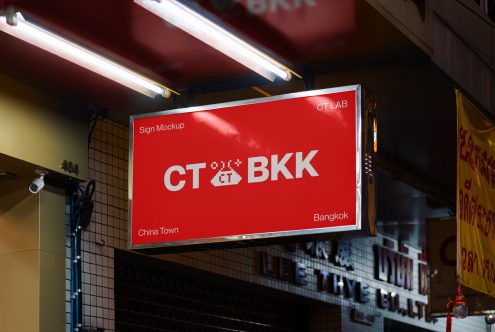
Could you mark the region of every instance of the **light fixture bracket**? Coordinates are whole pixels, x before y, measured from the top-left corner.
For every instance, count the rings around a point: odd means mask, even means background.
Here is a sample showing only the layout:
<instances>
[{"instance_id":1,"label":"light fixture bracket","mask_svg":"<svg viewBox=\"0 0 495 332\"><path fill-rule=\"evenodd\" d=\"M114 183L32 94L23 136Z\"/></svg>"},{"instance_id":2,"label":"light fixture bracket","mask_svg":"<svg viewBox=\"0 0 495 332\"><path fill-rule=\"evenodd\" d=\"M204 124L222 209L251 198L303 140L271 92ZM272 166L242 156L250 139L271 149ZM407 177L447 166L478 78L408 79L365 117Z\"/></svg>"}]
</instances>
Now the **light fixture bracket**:
<instances>
[{"instance_id":1,"label":"light fixture bracket","mask_svg":"<svg viewBox=\"0 0 495 332\"><path fill-rule=\"evenodd\" d=\"M18 23L18 18L16 14L17 13L14 7L8 7L4 12L0 11L0 15L5 15L7 24L8 24L11 26L16 26Z\"/></svg>"}]
</instances>

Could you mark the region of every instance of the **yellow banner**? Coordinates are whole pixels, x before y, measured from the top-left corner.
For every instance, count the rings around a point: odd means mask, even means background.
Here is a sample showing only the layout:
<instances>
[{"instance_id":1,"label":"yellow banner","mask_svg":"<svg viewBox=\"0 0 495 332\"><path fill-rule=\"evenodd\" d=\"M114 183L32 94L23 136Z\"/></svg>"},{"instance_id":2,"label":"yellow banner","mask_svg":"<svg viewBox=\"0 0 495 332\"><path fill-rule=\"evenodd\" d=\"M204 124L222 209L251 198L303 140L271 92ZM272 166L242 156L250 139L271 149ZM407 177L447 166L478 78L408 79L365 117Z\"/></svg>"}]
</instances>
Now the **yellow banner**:
<instances>
[{"instance_id":1,"label":"yellow banner","mask_svg":"<svg viewBox=\"0 0 495 332\"><path fill-rule=\"evenodd\" d=\"M457 233L458 238L457 253L457 273L460 279L460 283L476 290L495 297L495 127L479 110L460 93L456 90L457 114Z\"/></svg>"}]
</instances>

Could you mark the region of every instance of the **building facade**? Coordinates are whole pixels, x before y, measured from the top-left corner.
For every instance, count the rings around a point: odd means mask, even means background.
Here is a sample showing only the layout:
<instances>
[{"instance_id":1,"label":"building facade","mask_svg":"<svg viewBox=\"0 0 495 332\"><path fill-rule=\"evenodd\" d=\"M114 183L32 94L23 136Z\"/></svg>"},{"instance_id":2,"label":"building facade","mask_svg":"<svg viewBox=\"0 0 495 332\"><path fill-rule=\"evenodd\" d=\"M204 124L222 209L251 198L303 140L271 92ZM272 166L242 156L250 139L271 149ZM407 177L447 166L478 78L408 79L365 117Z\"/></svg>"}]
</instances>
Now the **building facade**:
<instances>
[{"instance_id":1,"label":"building facade","mask_svg":"<svg viewBox=\"0 0 495 332\"><path fill-rule=\"evenodd\" d=\"M359 0L343 2L317 0L297 1L238 1L234 7L218 1L200 1L207 10L241 31L250 25L260 34L259 44L273 40L274 51L286 50L289 58L302 70L304 79L267 84L246 74L212 53L185 39L173 44L187 46L173 50L180 60L152 62L164 53L148 33L141 33L153 20L136 12L132 3L115 2L72 5L54 0L40 7L34 2L0 1L0 10L12 5L39 14L41 21L81 32L82 36L114 42L112 53L125 49L131 65L140 59L148 64L142 72L160 71L177 79L181 94L168 101L141 99L135 94L71 68L66 62L51 62L49 54L35 53L9 36L1 34L0 101L0 332L116 331L445 331L446 319L428 314L430 280L436 276L428 261L426 230L429 218L450 217L455 209L455 88L459 88L490 117L495 111L495 27L492 21L494 1L444 0ZM378 119L377 192L377 235L343 233L327 239L285 240L277 244L221 249L187 250L149 255L128 250L129 215L129 115L261 97L261 93L273 95L342 86L359 83L374 94ZM74 187L81 198L89 180L95 180L94 205L88 224L76 229L70 213L79 202L71 201ZM453 320L453 332L489 331L483 315ZM125 37L118 39L116 32L121 15L106 19L107 5L134 24L118 31ZM25 188L42 175L47 185L34 196ZM73 326L74 316L81 316L81 326ZM77 19L92 11L91 20ZM81 235L81 244L74 240L76 232ZM310 10L325 15L309 16ZM104 107L90 104L94 99ZM166 33L178 33L169 27Z\"/></svg>"}]
</instances>

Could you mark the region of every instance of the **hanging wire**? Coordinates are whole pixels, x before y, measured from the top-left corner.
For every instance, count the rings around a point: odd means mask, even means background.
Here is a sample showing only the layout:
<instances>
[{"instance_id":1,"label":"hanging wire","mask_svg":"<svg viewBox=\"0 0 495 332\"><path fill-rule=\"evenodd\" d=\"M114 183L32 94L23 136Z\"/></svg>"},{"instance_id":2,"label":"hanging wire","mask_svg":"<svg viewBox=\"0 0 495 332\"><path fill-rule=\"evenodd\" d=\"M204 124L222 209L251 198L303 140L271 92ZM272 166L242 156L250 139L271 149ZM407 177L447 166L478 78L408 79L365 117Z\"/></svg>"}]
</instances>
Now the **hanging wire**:
<instances>
[{"instance_id":1,"label":"hanging wire","mask_svg":"<svg viewBox=\"0 0 495 332\"><path fill-rule=\"evenodd\" d=\"M81 271L82 271L81 264L81 233L82 229L80 223L80 213L77 213L78 202L80 199L79 192L81 189L78 184L71 188L69 195L71 229L70 234L71 252L70 258L71 264L71 287L70 298L71 302L70 309L71 307L70 318L70 332L78 332L82 326L82 294Z\"/></svg>"}]
</instances>

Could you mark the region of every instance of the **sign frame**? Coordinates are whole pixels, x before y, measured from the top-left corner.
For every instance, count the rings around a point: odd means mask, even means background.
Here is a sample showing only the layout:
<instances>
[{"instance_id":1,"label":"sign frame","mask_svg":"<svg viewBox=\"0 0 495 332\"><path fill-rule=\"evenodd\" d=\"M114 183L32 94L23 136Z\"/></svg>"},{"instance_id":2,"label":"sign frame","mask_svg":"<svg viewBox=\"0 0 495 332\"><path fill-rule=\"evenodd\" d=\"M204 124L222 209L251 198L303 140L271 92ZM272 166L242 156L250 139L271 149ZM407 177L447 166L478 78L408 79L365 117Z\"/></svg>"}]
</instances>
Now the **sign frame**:
<instances>
[{"instance_id":1,"label":"sign frame","mask_svg":"<svg viewBox=\"0 0 495 332\"><path fill-rule=\"evenodd\" d=\"M129 160L128 183L128 249L133 250L150 250L161 249L166 250L172 248L185 247L189 248L198 246L230 243L234 246L240 242L244 242L291 237L312 236L319 236L331 233L350 231L367 231L372 234L376 234L375 169L374 165L376 152L376 129L375 106L374 98L370 98L368 94L364 95L365 90L360 84L346 86L299 92L275 96L184 108L134 115L130 115ZM351 226L339 226L309 229L294 230L212 237L208 238L139 244L132 244L132 216L134 129L135 121L144 118L165 116L205 111L213 111L217 109L246 105L252 105L283 100L351 91L355 91L355 116L356 124L355 128L356 148L356 224ZM363 223L363 218L367 218L369 223ZM366 104L362 102L366 99Z\"/></svg>"}]
</instances>

